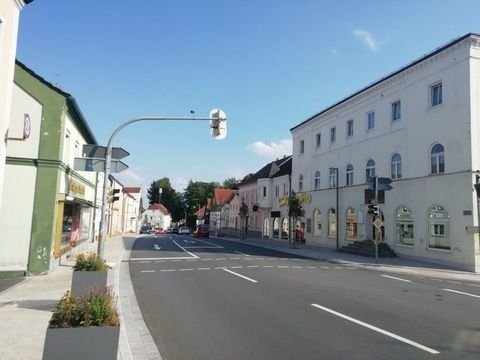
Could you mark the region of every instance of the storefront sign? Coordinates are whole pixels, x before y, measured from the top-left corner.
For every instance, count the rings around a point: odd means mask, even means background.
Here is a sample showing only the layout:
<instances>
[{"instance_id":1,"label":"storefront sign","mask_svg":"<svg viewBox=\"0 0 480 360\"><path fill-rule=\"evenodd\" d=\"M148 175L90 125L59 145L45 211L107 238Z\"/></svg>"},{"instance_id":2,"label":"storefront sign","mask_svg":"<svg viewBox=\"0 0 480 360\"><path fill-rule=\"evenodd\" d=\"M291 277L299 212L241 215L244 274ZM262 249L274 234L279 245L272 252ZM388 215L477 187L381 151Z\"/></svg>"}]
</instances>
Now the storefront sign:
<instances>
[{"instance_id":1,"label":"storefront sign","mask_svg":"<svg viewBox=\"0 0 480 360\"><path fill-rule=\"evenodd\" d=\"M279 206L287 206L288 204L288 197L283 197L279 198Z\"/></svg>"},{"instance_id":2,"label":"storefront sign","mask_svg":"<svg viewBox=\"0 0 480 360\"><path fill-rule=\"evenodd\" d=\"M76 194L84 196L85 194L85 186L82 184L72 179L70 179L69 182L69 187L68 187L70 195L71 194Z\"/></svg>"},{"instance_id":3,"label":"storefront sign","mask_svg":"<svg viewBox=\"0 0 480 360\"><path fill-rule=\"evenodd\" d=\"M310 193L306 192L300 192L302 193L297 193L296 196L299 199L300 203L310 203L311 201L311 197Z\"/></svg>"}]
</instances>

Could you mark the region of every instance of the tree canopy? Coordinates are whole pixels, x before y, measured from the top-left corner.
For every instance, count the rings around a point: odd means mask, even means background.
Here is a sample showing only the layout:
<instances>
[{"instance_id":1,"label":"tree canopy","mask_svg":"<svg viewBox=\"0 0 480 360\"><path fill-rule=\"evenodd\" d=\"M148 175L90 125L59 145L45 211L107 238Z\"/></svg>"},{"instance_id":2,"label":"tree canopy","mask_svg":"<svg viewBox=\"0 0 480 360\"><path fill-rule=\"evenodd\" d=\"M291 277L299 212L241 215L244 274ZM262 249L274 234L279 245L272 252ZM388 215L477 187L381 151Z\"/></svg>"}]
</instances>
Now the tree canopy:
<instances>
[{"instance_id":1,"label":"tree canopy","mask_svg":"<svg viewBox=\"0 0 480 360\"><path fill-rule=\"evenodd\" d=\"M180 220L184 218L184 212L183 210L181 194L177 193L171 186L169 178L165 177L164 178L153 181L147 191L147 196L150 205L156 203L160 203L166 207L170 212L173 221L175 222ZM162 191L160 195L160 187Z\"/></svg>"}]
</instances>

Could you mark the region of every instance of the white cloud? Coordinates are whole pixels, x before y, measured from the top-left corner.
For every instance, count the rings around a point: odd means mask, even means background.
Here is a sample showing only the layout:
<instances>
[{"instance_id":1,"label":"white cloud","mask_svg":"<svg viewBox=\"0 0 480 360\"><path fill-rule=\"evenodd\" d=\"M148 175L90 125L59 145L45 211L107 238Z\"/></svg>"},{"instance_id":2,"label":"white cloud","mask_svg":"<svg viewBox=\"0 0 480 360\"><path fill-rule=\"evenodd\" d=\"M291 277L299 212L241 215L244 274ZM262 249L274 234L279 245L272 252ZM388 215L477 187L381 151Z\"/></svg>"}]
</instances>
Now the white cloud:
<instances>
[{"instance_id":1,"label":"white cloud","mask_svg":"<svg viewBox=\"0 0 480 360\"><path fill-rule=\"evenodd\" d=\"M176 176L175 178L171 179L171 184L173 189L174 189L178 192L183 193L185 188L187 187L189 180L180 176Z\"/></svg>"},{"instance_id":2,"label":"white cloud","mask_svg":"<svg viewBox=\"0 0 480 360\"><path fill-rule=\"evenodd\" d=\"M137 186L142 185L145 181L145 179L130 169L125 170L120 173L113 175L125 186Z\"/></svg>"},{"instance_id":3,"label":"white cloud","mask_svg":"<svg viewBox=\"0 0 480 360\"><path fill-rule=\"evenodd\" d=\"M377 42L372 33L369 32L365 30L359 29L353 31L353 34L363 42L368 48L374 52L378 50Z\"/></svg>"},{"instance_id":4,"label":"white cloud","mask_svg":"<svg viewBox=\"0 0 480 360\"><path fill-rule=\"evenodd\" d=\"M281 139L278 143L272 142L270 144L266 144L261 141L257 141L247 146L247 149L261 156L271 158L280 158L286 155L290 155L292 152L292 139Z\"/></svg>"}]
</instances>

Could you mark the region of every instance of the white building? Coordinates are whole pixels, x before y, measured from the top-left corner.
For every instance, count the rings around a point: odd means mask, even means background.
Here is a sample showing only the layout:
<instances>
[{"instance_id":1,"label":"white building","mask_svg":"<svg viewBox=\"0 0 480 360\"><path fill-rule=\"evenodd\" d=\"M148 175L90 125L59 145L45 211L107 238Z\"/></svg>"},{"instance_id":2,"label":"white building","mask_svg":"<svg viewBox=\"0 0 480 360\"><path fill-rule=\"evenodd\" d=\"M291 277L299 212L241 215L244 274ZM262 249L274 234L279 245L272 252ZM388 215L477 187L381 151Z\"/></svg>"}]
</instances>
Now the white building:
<instances>
[{"instance_id":1,"label":"white building","mask_svg":"<svg viewBox=\"0 0 480 360\"><path fill-rule=\"evenodd\" d=\"M34 0L2 0L0 3L0 93L0 207L2 203L2 197L4 185L4 179L6 156L6 139L8 135L10 120L13 84L17 43L18 28L20 12L25 5L30 3Z\"/></svg>"},{"instance_id":2,"label":"white building","mask_svg":"<svg viewBox=\"0 0 480 360\"><path fill-rule=\"evenodd\" d=\"M384 214L384 240L401 256L419 258L480 272L479 234L471 234L473 226L480 225L476 193L473 186L476 182L475 173L480 167L480 34L467 34L430 53L329 107L292 128L293 156L292 190L309 193L304 204L306 222L310 221L312 225L306 232L306 241L336 247L337 235L340 247L354 240L372 239L373 235L372 216L368 215L364 197L367 174L393 179L393 189L385 193L385 204L379 205ZM334 182L339 175L338 198Z\"/></svg>"},{"instance_id":3,"label":"white building","mask_svg":"<svg viewBox=\"0 0 480 360\"><path fill-rule=\"evenodd\" d=\"M149 206L149 208L142 213L142 217L141 224L144 225L149 225L156 228L167 229L171 227L171 216L169 211L161 204L156 203Z\"/></svg>"}]
</instances>

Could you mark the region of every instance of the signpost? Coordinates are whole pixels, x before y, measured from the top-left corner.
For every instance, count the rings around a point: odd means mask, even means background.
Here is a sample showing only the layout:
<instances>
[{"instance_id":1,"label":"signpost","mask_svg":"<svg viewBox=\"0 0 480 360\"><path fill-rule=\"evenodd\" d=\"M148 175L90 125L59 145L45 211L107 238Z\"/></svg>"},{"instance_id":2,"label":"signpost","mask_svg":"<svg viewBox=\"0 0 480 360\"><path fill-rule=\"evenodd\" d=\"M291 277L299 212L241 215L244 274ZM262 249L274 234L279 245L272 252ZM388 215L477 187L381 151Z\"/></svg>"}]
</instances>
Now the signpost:
<instances>
[{"instance_id":1,"label":"signpost","mask_svg":"<svg viewBox=\"0 0 480 360\"><path fill-rule=\"evenodd\" d=\"M74 169L78 171L86 171L103 172L105 165L105 159L95 158L74 158ZM128 165L117 159L111 161L111 173L118 173L127 169L128 169Z\"/></svg>"}]
</instances>

